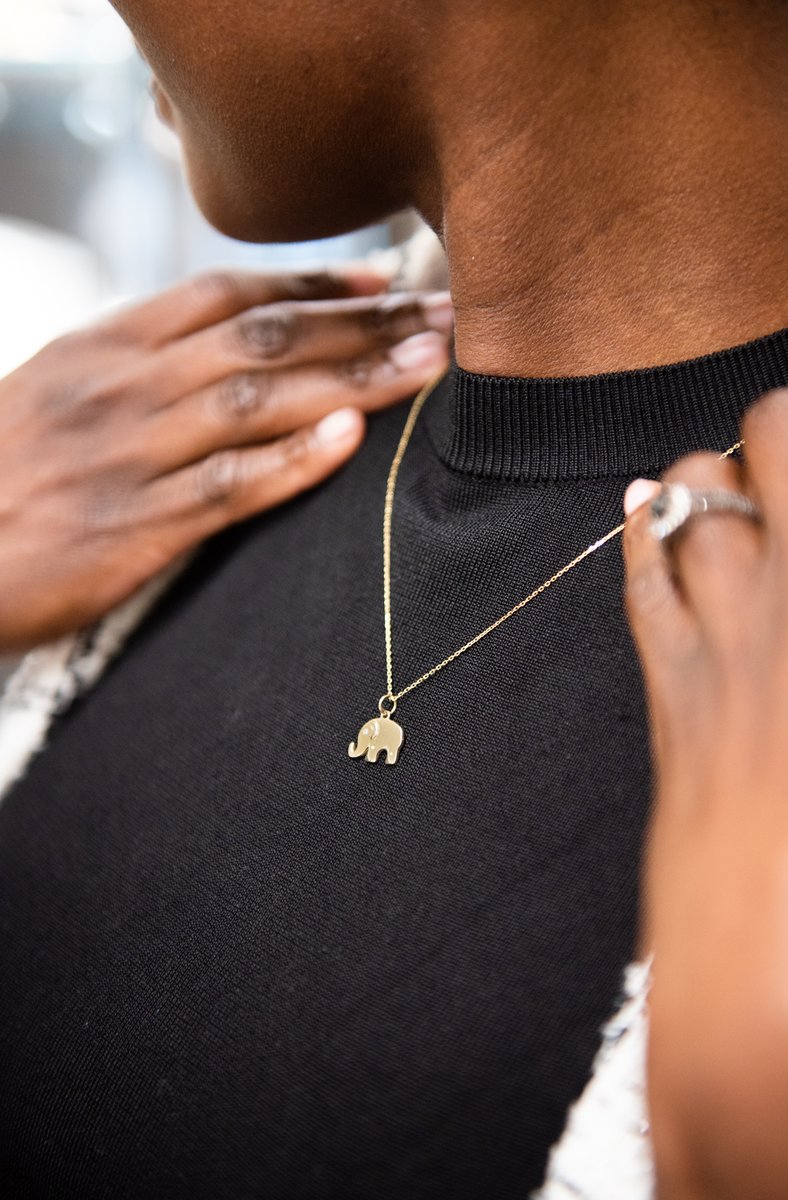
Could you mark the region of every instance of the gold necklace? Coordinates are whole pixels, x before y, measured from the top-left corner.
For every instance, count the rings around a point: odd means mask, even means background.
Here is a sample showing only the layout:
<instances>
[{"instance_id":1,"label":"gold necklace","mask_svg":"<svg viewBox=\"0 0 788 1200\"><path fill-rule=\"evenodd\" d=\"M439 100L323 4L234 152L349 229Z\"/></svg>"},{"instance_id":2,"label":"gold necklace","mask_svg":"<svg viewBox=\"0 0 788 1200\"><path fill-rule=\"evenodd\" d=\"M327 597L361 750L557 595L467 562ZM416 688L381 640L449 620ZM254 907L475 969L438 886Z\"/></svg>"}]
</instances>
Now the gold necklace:
<instances>
[{"instance_id":1,"label":"gold necklace","mask_svg":"<svg viewBox=\"0 0 788 1200\"><path fill-rule=\"evenodd\" d=\"M354 758L364 756L368 762L375 762L381 753L385 753L387 765L395 765L404 739L404 730L393 718L399 700L426 682L473 647L546 591L583 561L623 532L627 522L621 523L576 555L506 612L442 660L396 692L393 681L391 589L391 535L393 510L397 479L403 459L417 421L426 401L445 376L441 376L423 388L413 402L389 471L384 507L383 546L384 638L385 642L387 689L378 702L379 716L371 719L361 727L356 742L349 743L348 754ZM720 457L728 458L745 444L742 439L726 450Z\"/></svg>"}]
</instances>

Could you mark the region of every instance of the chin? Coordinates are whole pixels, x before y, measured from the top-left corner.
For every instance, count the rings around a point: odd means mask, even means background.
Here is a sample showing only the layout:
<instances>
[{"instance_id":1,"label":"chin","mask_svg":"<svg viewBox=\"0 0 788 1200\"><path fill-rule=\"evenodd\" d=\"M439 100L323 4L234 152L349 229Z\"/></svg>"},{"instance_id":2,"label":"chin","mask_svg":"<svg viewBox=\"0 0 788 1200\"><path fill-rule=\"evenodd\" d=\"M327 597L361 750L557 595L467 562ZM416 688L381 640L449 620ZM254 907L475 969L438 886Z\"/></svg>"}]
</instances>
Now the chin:
<instances>
[{"instance_id":1,"label":"chin","mask_svg":"<svg viewBox=\"0 0 788 1200\"><path fill-rule=\"evenodd\" d=\"M226 161L218 163L190 154L184 144L184 158L189 185L196 202L207 221L222 234L236 240L253 243L299 243L340 236L386 219L403 205L376 204L371 196L354 185L344 189L324 171L319 172L320 184L315 182L314 174L299 177L293 173L293 163L283 164L279 171L271 169L247 174L232 169Z\"/></svg>"},{"instance_id":2,"label":"chin","mask_svg":"<svg viewBox=\"0 0 788 1200\"><path fill-rule=\"evenodd\" d=\"M252 212L245 206L239 206L232 197L226 198L213 192L207 195L197 190L191 189L198 207L208 223L225 236L241 242L260 243L294 242L308 239L302 237L287 223L274 219L257 207Z\"/></svg>"},{"instance_id":3,"label":"chin","mask_svg":"<svg viewBox=\"0 0 788 1200\"><path fill-rule=\"evenodd\" d=\"M253 243L297 243L337 236L350 232L369 222L354 220L355 214L348 214L348 219L331 219L329 205L305 206L301 196L278 195L272 200L266 195L264 187L241 181L233 187L226 175L217 170L196 169L187 161L187 174L191 191L200 210L208 222L221 233L235 240Z\"/></svg>"}]
</instances>

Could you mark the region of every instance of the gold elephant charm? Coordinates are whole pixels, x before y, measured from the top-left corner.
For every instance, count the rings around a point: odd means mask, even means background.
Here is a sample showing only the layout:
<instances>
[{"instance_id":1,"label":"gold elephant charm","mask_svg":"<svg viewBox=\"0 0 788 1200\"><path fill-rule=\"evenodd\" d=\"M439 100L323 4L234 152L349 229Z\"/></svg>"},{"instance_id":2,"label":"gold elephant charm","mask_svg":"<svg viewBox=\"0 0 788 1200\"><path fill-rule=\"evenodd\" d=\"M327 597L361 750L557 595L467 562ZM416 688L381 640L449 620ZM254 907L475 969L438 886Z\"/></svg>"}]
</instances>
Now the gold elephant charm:
<instances>
[{"instance_id":1,"label":"gold elephant charm","mask_svg":"<svg viewBox=\"0 0 788 1200\"><path fill-rule=\"evenodd\" d=\"M398 755L404 739L404 730L389 715L382 713L379 717L373 718L363 725L358 734L356 743L350 742L348 749L349 757L356 758L365 755L367 762L375 762L381 752L385 752L387 765L394 765L397 761Z\"/></svg>"}]
</instances>

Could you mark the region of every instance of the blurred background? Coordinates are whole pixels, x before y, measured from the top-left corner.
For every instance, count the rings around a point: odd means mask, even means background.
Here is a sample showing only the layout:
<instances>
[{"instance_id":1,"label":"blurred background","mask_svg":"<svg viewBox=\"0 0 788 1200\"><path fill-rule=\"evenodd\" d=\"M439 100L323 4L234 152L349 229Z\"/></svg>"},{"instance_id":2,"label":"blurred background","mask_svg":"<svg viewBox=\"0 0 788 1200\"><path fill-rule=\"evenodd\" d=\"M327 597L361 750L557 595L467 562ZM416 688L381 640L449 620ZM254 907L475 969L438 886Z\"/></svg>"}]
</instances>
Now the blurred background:
<instances>
[{"instance_id":1,"label":"blurred background","mask_svg":"<svg viewBox=\"0 0 788 1200\"><path fill-rule=\"evenodd\" d=\"M106 306L150 292L207 266L301 264L354 257L389 245L413 228L409 219L328 241L290 246L253 246L232 242L213 231L198 212L185 187L176 140L158 121L148 89L147 72L125 27L106 0L0 0L0 375L6 374L52 338L90 319ZM9 664L0 661L0 684Z\"/></svg>"},{"instance_id":2,"label":"blurred background","mask_svg":"<svg viewBox=\"0 0 788 1200\"><path fill-rule=\"evenodd\" d=\"M148 292L208 265L237 263L252 265L354 256L389 243L391 231L385 226L321 243L283 247L242 245L216 235L199 215L184 186L175 138L158 122L147 88L147 72L123 23L105 0L3 0L0 18L0 314L0 372L5 373L55 335L85 320L106 304Z\"/></svg>"}]
</instances>

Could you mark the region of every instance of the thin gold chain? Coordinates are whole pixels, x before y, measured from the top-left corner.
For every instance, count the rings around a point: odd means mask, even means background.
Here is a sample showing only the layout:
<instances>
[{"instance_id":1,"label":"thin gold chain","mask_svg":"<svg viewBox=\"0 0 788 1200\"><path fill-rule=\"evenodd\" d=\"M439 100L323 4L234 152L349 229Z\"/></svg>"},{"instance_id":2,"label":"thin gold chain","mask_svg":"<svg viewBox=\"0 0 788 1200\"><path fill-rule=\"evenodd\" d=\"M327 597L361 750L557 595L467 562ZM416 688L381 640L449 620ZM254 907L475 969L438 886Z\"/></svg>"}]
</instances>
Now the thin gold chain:
<instances>
[{"instance_id":1,"label":"thin gold chain","mask_svg":"<svg viewBox=\"0 0 788 1200\"><path fill-rule=\"evenodd\" d=\"M387 681L386 699L394 704L449 665L537 598L589 556L622 533L626 526L626 521L616 526L569 561L506 612L450 654L400 690L394 691L393 670L391 588L391 536L394 501L399 471L416 423L426 401L444 375L425 386L414 400L402 433L388 476L384 508L383 543L384 626ZM719 458L726 459L744 446L744 440L740 440L726 450Z\"/></svg>"}]
</instances>

